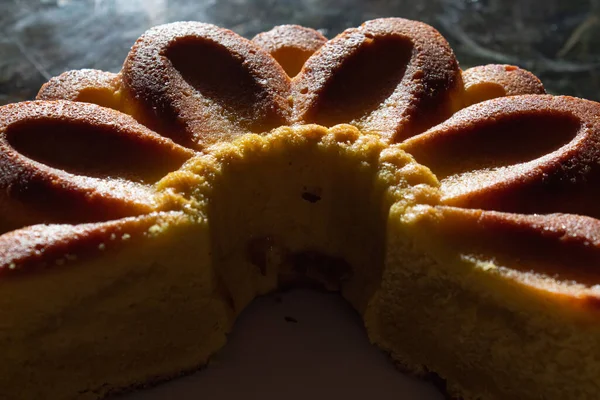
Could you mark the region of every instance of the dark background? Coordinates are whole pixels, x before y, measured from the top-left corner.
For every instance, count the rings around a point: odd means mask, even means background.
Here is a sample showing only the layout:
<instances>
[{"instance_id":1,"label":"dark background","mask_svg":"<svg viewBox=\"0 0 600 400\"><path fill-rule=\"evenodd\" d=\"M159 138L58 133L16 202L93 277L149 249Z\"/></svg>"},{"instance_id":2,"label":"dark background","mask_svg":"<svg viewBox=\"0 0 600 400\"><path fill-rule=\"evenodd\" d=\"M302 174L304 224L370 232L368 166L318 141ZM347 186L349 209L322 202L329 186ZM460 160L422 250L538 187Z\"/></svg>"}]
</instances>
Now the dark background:
<instances>
[{"instance_id":1,"label":"dark background","mask_svg":"<svg viewBox=\"0 0 600 400\"><path fill-rule=\"evenodd\" d=\"M378 0L372 1L350 0L203 0L0 0L0 104L33 99L41 85L51 77L70 69L93 68L117 72L132 44L145 30L154 25L180 20L198 20L223 26L249 38L278 24L293 23L320 29L329 39L346 28L357 26L365 20L386 16L397 16L424 21L436 27L452 45L463 68L484 63L506 63L518 65L530 70L540 77L549 92L600 100L600 0L432 0L426 1Z\"/></svg>"}]
</instances>

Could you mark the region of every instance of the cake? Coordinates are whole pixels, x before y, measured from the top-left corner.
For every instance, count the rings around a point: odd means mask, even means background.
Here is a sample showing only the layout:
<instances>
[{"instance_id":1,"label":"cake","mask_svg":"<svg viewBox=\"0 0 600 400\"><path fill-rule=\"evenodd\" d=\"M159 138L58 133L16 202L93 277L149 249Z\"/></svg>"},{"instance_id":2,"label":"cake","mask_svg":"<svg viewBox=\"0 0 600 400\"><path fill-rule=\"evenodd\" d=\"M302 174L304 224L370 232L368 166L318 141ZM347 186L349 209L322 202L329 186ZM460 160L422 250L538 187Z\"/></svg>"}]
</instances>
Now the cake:
<instances>
[{"instance_id":1,"label":"cake","mask_svg":"<svg viewBox=\"0 0 600 400\"><path fill-rule=\"evenodd\" d=\"M152 28L136 42L118 74L89 70L67 72L43 85L36 100L0 107L0 306L0 392L5 399L94 399L168 379L201 368L223 346L236 318L255 297L286 287L308 284L339 292L363 318L371 342L390 354L392 361L418 375L439 374L450 396L467 399L596 399L600 390L600 227L598 207L600 156L600 104L577 98L547 95L535 75L513 66L493 65L461 70L448 43L429 25L397 18L371 20L330 40L310 29L287 24L248 40L224 29L204 23L182 22Z\"/></svg>"}]
</instances>

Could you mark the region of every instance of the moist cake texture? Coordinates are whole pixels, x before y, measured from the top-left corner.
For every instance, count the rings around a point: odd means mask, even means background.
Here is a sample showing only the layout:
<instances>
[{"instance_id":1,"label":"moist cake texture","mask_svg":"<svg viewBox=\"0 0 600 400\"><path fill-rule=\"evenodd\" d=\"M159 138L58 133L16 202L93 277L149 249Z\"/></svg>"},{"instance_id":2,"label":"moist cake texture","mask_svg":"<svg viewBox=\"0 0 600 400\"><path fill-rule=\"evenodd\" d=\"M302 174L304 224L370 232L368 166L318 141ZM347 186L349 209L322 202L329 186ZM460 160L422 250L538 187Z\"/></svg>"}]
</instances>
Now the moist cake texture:
<instances>
[{"instance_id":1,"label":"moist cake texture","mask_svg":"<svg viewBox=\"0 0 600 400\"><path fill-rule=\"evenodd\" d=\"M448 396L467 399L596 399L600 391L600 216L597 206L600 196L600 103L546 93L536 76L515 66L491 65L462 70L446 40L429 25L395 17L370 21L328 40L312 29L286 24L248 40L208 23L180 22L152 28L135 43L119 73L85 70L67 72L43 85L36 100L0 107L0 364L1 398L94 399L162 381L205 366L226 341L237 317L255 297L283 288L308 284L339 292L363 318L371 342L390 354L393 361L419 376L435 373L445 380Z\"/></svg>"}]
</instances>

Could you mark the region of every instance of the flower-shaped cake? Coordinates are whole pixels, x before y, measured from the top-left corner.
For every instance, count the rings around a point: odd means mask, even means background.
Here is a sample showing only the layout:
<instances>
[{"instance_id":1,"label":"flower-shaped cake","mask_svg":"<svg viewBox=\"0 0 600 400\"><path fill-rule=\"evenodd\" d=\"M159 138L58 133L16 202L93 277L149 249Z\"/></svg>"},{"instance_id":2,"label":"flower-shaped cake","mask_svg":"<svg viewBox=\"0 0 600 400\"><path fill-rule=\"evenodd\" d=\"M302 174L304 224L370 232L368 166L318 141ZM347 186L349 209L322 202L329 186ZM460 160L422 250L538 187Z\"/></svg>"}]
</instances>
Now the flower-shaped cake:
<instances>
[{"instance_id":1,"label":"flower-shaped cake","mask_svg":"<svg viewBox=\"0 0 600 400\"><path fill-rule=\"evenodd\" d=\"M190 22L169 24L149 30L133 46L119 74L90 70L70 71L44 84L36 101L0 107L0 329L0 392L3 398L94 398L172 377L203 365L224 343L237 315L257 296L285 286L309 283L340 291L362 316L371 340L416 374L436 373L446 380L448 393L468 399L595 399L600 391L600 207L600 104L580 99L546 95L540 82L531 73L512 66L489 65L461 71L450 47L435 29L422 23L392 18L369 21L328 41L315 30L283 25L249 40L212 25Z\"/></svg>"}]
</instances>

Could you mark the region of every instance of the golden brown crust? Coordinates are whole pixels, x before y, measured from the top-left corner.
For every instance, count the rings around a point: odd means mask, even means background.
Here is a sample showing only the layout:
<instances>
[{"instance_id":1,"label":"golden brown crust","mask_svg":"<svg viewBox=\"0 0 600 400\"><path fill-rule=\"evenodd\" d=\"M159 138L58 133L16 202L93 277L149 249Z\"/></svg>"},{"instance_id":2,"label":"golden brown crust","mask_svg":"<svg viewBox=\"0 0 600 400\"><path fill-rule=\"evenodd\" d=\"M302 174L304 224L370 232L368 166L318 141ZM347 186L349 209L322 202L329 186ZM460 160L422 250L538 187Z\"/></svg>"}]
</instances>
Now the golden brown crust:
<instances>
[{"instance_id":1,"label":"golden brown crust","mask_svg":"<svg viewBox=\"0 0 600 400\"><path fill-rule=\"evenodd\" d=\"M450 47L443 37L432 27L422 23L396 18L386 18L367 22L357 29L349 29L328 42L318 51L308 59L299 75L293 80L294 118L295 123L315 123L330 126L340 123L351 123L365 131L377 133L391 142L397 142L416 134L448 118L457 107L463 86L458 64Z\"/></svg>"},{"instance_id":2,"label":"golden brown crust","mask_svg":"<svg viewBox=\"0 0 600 400\"><path fill-rule=\"evenodd\" d=\"M41 268L51 268L59 267L70 262L101 255L107 252L116 250L152 233L152 227L168 222L183 221L187 218L184 214L177 212L156 212L150 214L105 222L71 225L60 224L50 225L34 225L7 233L0 236L0 277L16 275L33 272Z\"/></svg>"},{"instance_id":3,"label":"golden brown crust","mask_svg":"<svg viewBox=\"0 0 600 400\"><path fill-rule=\"evenodd\" d=\"M477 66L463 71L462 76L465 87L464 97L466 106L494 98L499 97L529 94L544 94L546 93L542 83L535 75L528 71L515 66L510 65L488 64L490 65Z\"/></svg>"},{"instance_id":4,"label":"golden brown crust","mask_svg":"<svg viewBox=\"0 0 600 400\"><path fill-rule=\"evenodd\" d=\"M230 31L208 24L192 22L179 22L156 27L146 32L134 45L125 62L122 72L124 94L133 105L135 117L149 127L185 146L200 149L210 144L246 133L262 133L289 123L290 107L289 100L290 80L279 64L256 44Z\"/></svg>"},{"instance_id":5,"label":"golden brown crust","mask_svg":"<svg viewBox=\"0 0 600 400\"><path fill-rule=\"evenodd\" d=\"M321 33L316 30L296 25L281 25L273 28L272 30L258 34L252 40L273 57L283 68L290 77L294 77L299 73L307 59L328 41Z\"/></svg>"},{"instance_id":6,"label":"golden brown crust","mask_svg":"<svg viewBox=\"0 0 600 400\"><path fill-rule=\"evenodd\" d=\"M2 169L0 176L0 227L3 232L30 224L42 222L76 222L99 221L151 212L154 202L154 191L151 185L169 172L178 168L195 153L148 130L126 115L91 104L65 101L38 101L8 105L0 108L0 162Z\"/></svg>"},{"instance_id":7,"label":"golden brown crust","mask_svg":"<svg viewBox=\"0 0 600 400\"><path fill-rule=\"evenodd\" d=\"M442 206L437 206L434 213L426 214L418 223L425 226L430 235L441 235L442 243L466 256L472 256L482 261L493 262L495 266L526 273L540 274L565 282L573 281L588 287L595 285L600 279L600 220L584 216L567 214L529 215Z\"/></svg>"},{"instance_id":8,"label":"golden brown crust","mask_svg":"<svg viewBox=\"0 0 600 400\"><path fill-rule=\"evenodd\" d=\"M108 72L90 69L67 71L60 75L51 79L42 86L36 97L37 100L67 100L94 103L102 106L120 110L121 106L117 93L120 86L120 75Z\"/></svg>"},{"instance_id":9,"label":"golden brown crust","mask_svg":"<svg viewBox=\"0 0 600 400\"><path fill-rule=\"evenodd\" d=\"M600 217L600 119L600 103L575 98L558 96L523 95L525 96L498 98L477 104L460 111L447 121L420 135L406 141L402 148L414 156L418 162L428 166L441 180L442 202L447 205L531 214L561 212Z\"/></svg>"}]
</instances>

